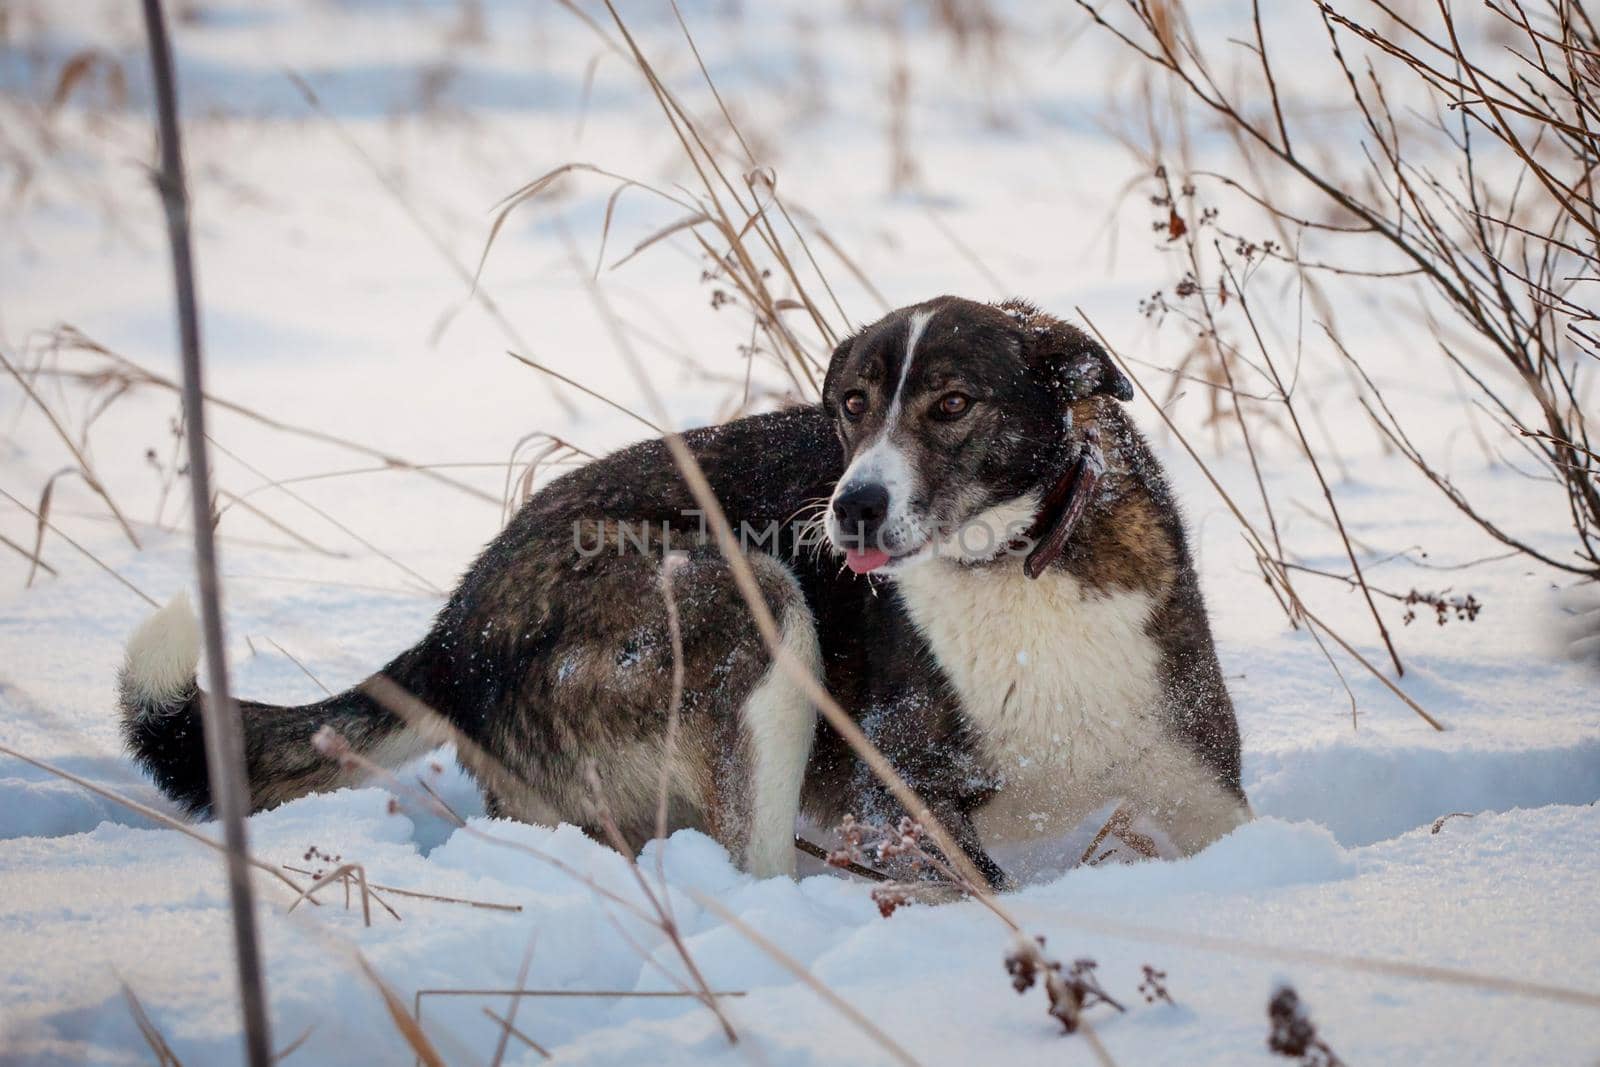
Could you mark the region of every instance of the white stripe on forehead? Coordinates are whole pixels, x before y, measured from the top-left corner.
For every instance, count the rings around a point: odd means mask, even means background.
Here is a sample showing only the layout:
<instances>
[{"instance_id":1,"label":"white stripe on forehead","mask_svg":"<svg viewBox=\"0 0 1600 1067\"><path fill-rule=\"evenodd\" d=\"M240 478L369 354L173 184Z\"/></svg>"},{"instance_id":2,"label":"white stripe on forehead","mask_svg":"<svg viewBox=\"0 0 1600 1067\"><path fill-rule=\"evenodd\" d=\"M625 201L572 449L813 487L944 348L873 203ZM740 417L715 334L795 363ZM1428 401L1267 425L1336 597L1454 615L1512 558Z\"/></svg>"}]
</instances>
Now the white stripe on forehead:
<instances>
[{"instance_id":1,"label":"white stripe on forehead","mask_svg":"<svg viewBox=\"0 0 1600 1067\"><path fill-rule=\"evenodd\" d=\"M903 527L907 524L909 501L916 495L920 477L907 456L891 440L901 410L903 395L918 344L928 324L935 314L934 308L915 311L910 317L905 355L883 424L878 433L853 460L839 480L830 499L829 522L833 522L831 504L841 492L862 484L877 483L889 492L888 527Z\"/></svg>"},{"instance_id":2,"label":"white stripe on forehead","mask_svg":"<svg viewBox=\"0 0 1600 1067\"><path fill-rule=\"evenodd\" d=\"M885 418L885 434L892 431L901 407L904 390L914 358L916 348L925 329L934 314L934 309L916 311L910 316L906 350L897 384L891 398L890 408Z\"/></svg>"}]
</instances>

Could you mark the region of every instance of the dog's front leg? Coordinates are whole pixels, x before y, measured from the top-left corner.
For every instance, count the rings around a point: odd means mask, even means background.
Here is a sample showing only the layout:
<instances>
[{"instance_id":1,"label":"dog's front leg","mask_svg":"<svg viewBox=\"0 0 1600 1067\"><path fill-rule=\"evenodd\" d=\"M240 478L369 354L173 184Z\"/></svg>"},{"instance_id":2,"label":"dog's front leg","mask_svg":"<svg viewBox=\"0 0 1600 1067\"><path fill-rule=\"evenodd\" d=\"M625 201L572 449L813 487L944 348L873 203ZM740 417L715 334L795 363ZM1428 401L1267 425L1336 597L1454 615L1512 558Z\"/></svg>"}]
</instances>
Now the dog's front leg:
<instances>
[{"instance_id":1,"label":"dog's front leg","mask_svg":"<svg viewBox=\"0 0 1600 1067\"><path fill-rule=\"evenodd\" d=\"M924 793L922 797L928 804L928 811L950 835L955 845L981 876L984 888L997 893L1016 887L1015 882L984 849L971 815L972 804L963 797ZM912 883L947 881L940 865L956 872L956 867L928 835L923 834L916 849L904 851L893 849L882 855L867 854L867 861L879 867L893 880ZM864 802L863 809L869 812L896 812L893 820L883 820L882 829L887 833L893 834L903 810L885 787L874 786L874 796Z\"/></svg>"},{"instance_id":2,"label":"dog's front leg","mask_svg":"<svg viewBox=\"0 0 1600 1067\"><path fill-rule=\"evenodd\" d=\"M968 807L963 804L948 805L948 813L940 816L942 822L966 857L985 879L990 890L996 892L1004 892L1016 887L1016 883L988 853L982 844Z\"/></svg>"}]
</instances>

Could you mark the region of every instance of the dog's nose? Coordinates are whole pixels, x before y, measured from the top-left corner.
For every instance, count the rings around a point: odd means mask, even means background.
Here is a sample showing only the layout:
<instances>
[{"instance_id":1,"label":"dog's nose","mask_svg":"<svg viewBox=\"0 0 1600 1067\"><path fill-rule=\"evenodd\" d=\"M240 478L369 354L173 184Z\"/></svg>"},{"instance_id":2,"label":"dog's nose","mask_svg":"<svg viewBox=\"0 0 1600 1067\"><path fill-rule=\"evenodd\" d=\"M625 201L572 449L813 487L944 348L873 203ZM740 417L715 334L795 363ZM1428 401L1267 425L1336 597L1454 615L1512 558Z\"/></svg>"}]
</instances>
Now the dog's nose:
<instances>
[{"instance_id":1,"label":"dog's nose","mask_svg":"<svg viewBox=\"0 0 1600 1067\"><path fill-rule=\"evenodd\" d=\"M836 499L833 506L836 519L845 532L853 535L870 534L882 523L889 510L889 493L882 484L868 483L850 487Z\"/></svg>"}]
</instances>

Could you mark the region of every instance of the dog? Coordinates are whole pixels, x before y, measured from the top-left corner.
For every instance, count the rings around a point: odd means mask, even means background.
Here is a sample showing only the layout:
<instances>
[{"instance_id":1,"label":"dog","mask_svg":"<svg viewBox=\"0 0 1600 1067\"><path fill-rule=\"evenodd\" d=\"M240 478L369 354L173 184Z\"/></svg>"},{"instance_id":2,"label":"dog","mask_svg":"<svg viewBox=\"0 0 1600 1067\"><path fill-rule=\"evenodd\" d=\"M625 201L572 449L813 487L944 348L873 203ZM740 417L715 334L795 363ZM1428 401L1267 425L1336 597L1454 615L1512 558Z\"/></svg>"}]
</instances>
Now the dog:
<instances>
[{"instance_id":1,"label":"dog","mask_svg":"<svg viewBox=\"0 0 1600 1067\"><path fill-rule=\"evenodd\" d=\"M991 305L945 296L893 312L839 344L829 361L820 404L755 415L682 435L732 524L789 656L825 685L912 786L994 888L1013 884L989 849L1057 835L1113 801L1156 825L1180 853L1196 852L1251 816L1240 778L1240 734L1215 651L1180 512L1157 460L1122 409L1133 389L1105 352L1080 330L1020 300ZM635 849L656 835L659 797L665 788L668 826L707 831L752 875L794 874L797 818L833 826L845 814L892 822L902 813L889 793L771 659L735 579L664 440L639 443L559 477L532 497L468 570L424 638L358 687L317 703L293 708L241 701L252 809L360 781L371 765L393 768L453 739L492 816L613 830ZM175 601L133 634L119 678L119 700L128 747L165 793L197 815L209 810L193 613ZM327 726L358 759L328 760L312 740Z\"/></svg>"}]
</instances>

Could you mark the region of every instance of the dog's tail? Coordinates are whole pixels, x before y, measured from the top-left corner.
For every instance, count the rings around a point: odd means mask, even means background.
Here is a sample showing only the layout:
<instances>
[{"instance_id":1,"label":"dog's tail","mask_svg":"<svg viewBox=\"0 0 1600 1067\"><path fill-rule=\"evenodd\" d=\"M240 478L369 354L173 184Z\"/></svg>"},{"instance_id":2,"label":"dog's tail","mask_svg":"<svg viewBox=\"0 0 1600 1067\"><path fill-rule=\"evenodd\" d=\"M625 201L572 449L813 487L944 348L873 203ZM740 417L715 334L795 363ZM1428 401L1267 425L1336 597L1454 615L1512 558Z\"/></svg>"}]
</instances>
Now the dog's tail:
<instances>
[{"instance_id":1,"label":"dog's tail","mask_svg":"<svg viewBox=\"0 0 1600 1067\"><path fill-rule=\"evenodd\" d=\"M239 700L252 811L269 808L305 794L355 784L368 776L357 760L328 758L312 741L324 725L337 732L355 755L380 767L393 768L428 752L448 739L448 728L415 719L404 720L369 695L370 682L314 704L288 708ZM212 799L207 769L201 699L196 677L200 648L200 628L186 596L180 594L137 629L128 643L117 685L124 737L137 762L147 770L165 794L195 815L210 814ZM406 679L396 678L396 686L405 687Z\"/></svg>"}]
</instances>

